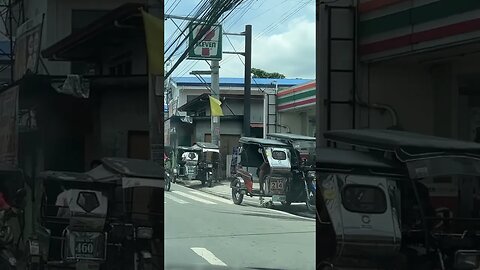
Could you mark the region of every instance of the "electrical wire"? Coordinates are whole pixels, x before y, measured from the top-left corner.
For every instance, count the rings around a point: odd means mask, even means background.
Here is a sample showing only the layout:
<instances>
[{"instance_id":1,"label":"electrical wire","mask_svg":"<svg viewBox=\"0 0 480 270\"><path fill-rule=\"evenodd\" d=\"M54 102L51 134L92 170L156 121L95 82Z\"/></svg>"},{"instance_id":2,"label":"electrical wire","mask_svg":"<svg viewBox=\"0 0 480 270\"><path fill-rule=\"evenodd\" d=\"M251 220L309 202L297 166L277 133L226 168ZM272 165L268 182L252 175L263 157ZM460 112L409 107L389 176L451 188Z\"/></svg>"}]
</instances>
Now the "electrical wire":
<instances>
[{"instance_id":1,"label":"electrical wire","mask_svg":"<svg viewBox=\"0 0 480 270\"><path fill-rule=\"evenodd\" d=\"M172 68L167 74L165 78L169 76L178 66L186 57L190 49L192 49L196 42L197 42L205 35L208 30L214 23L218 21L222 14L227 13L227 14L222 21L230 15L233 10L240 4L241 4L243 0L227 0L220 2L216 2L211 9L210 12L207 12L206 19L207 23L203 24L200 28L199 34L193 40L192 44L189 44L188 48L182 55L178 61L174 64ZM177 47L175 51L179 49ZM168 62L168 57L167 60Z\"/></svg>"}]
</instances>

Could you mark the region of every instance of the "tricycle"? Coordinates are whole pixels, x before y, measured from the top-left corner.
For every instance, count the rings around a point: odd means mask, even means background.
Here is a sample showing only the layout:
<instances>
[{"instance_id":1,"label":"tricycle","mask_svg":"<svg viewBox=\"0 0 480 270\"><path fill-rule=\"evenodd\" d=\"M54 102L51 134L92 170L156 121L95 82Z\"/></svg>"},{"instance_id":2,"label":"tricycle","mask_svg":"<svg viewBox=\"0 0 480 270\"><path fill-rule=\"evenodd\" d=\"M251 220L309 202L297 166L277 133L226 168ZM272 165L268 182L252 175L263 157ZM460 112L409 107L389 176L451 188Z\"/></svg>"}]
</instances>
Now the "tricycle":
<instances>
[{"instance_id":1,"label":"tricycle","mask_svg":"<svg viewBox=\"0 0 480 270\"><path fill-rule=\"evenodd\" d=\"M156 240L162 238L161 225L163 220L161 210L162 197L159 195L164 187L164 170L160 165L151 161L121 158L103 158L102 164L85 173L50 171L41 172L38 179L40 204L40 214L35 232L28 241L29 247L36 247L40 254L30 254L30 261L42 261L41 265L53 269L59 268L92 269L151 269L157 260L153 260Z\"/></svg>"},{"instance_id":2,"label":"tricycle","mask_svg":"<svg viewBox=\"0 0 480 270\"><path fill-rule=\"evenodd\" d=\"M174 183L179 179L196 180L198 172L198 166L199 154L202 151L198 149L193 149L192 147L178 146L176 149L176 168L174 171Z\"/></svg>"},{"instance_id":3,"label":"tricycle","mask_svg":"<svg viewBox=\"0 0 480 270\"><path fill-rule=\"evenodd\" d=\"M274 202L286 203L287 199L286 195L288 182L291 181L292 176L291 169L291 154L288 145L275 140L263 139L248 137L241 137L239 141L240 145L240 159L236 171L236 175L231 184L233 202L238 205L242 203L244 194L251 197L258 196L260 200L260 204L267 206L272 206ZM264 197L272 197L271 201L264 205ZM254 189L254 182L258 183L260 189Z\"/></svg>"},{"instance_id":4,"label":"tricycle","mask_svg":"<svg viewBox=\"0 0 480 270\"><path fill-rule=\"evenodd\" d=\"M454 196L456 206L444 212L447 199L434 201L424 181L433 179L431 188L441 182L445 182L445 177L456 176L456 183L460 185L462 177L466 182L477 181L480 174L480 144L393 130L337 130L325 132L324 136L333 148L320 148L317 157L317 168L320 176L318 186L320 191L317 203L317 236L323 240L317 243L319 265L321 269L480 269L480 218L464 208L473 208L474 201L471 196ZM460 188L460 194L467 194L473 191Z\"/></svg>"},{"instance_id":5,"label":"tricycle","mask_svg":"<svg viewBox=\"0 0 480 270\"><path fill-rule=\"evenodd\" d=\"M316 138L297 134L272 133L267 134L267 138L280 141L287 144L291 147L292 157L292 173L293 179L290 183L287 194L287 201L284 205L289 205L293 202L305 202L308 210L315 212L316 206L316 185L315 162Z\"/></svg>"},{"instance_id":6,"label":"tricycle","mask_svg":"<svg viewBox=\"0 0 480 270\"><path fill-rule=\"evenodd\" d=\"M199 156L197 178L202 182L202 186L208 183L208 187L212 187L214 180L217 179L217 173L220 155L219 147L215 144L204 142L196 142L191 148L199 151Z\"/></svg>"}]
</instances>

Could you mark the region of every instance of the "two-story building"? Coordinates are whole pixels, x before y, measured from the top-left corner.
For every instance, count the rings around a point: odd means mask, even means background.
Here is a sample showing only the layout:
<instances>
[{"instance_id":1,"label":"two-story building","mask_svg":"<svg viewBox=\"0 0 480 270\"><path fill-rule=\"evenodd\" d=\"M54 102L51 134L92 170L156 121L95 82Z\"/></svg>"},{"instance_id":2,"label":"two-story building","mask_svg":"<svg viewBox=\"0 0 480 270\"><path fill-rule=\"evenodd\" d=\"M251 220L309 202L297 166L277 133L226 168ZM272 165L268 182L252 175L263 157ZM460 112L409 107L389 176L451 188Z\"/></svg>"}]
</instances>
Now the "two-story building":
<instances>
[{"instance_id":1,"label":"two-story building","mask_svg":"<svg viewBox=\"0 0 480 270\"><path fill-rule=\"evenodd\" d=\"M195 77L175 77L170 80L167 97L169 106L169 116L165 123L165 145L176 146L190 146L199 141L211 142L211 123L209 98L210 78L205 77L203 81ZM220 96L224 116L220 117L220 151L223 158L222 165L225 169L227 155L231 155L234 147L238 146L238 140L244 134L243 127L244 102L244 78L220 78ZM250 136L263 138L265 107L264 99L267 93L272 93L273 98L275 91L310 81L303 79L276 79L254 78L251 85L251 103ZM286 132L290 129L277 122L279 132Z\"/></svg>"}]
</instances>

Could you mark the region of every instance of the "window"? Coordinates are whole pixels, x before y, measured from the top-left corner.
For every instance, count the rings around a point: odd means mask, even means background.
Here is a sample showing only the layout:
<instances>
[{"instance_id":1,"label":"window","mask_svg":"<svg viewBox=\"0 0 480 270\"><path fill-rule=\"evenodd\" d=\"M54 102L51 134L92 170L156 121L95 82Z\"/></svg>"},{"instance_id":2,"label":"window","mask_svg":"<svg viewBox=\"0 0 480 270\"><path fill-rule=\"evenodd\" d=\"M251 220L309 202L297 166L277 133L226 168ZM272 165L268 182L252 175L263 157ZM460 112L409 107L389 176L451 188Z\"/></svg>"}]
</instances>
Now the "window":
<instances>
[{"instance_id":1,"label":"window","mask_svg":"<svg viewBox=\"0 0 480 270\"><path fill-rule=\"evenodd\" d=\"M362 213L368 213L377 214L384 213L387 207L387 203L385 194L382 189L373 186L361 185L346 185L342 191L342 201L343 205L348 211Z\"/></svg>"},{"instance_id":2,"label":"window","mask_svg":"<svg viewBox=\"0 0 480 270\"><path fill-rule=\"evenodd\" d=\"M282 151L272 151L272 155L273 159L278 160L285 160L286 158L286 153Z\"/></svg>"}]
</instances>

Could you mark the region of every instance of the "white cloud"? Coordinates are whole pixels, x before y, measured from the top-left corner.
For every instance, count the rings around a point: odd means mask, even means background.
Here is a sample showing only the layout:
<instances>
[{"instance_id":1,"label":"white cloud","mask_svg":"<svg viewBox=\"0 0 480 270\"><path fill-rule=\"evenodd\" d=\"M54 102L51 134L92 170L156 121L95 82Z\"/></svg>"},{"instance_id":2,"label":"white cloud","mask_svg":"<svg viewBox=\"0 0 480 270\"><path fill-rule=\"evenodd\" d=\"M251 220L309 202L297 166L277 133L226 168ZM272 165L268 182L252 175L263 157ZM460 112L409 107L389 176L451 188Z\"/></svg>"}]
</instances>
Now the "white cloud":
<instances>
[{"instance_id":1,"label":"white cloud","mask_svg":"<svg viewBox=\"0 0 480 270\"><path fill-rule=\"evenodd\" d=\"M259 68L269 72L278 72L287 76L287 78L309 78L313 79L315 75L315 22L309 21L300 18L291 20L284 32L269 36L263 36L257 39L252 42L252 67ZM230 77L243 77L244 72L243 65L237 57L233 59L227 60L221 66L221 76ZM238 52L244 48L243 40L231 40ZM228 41L224 38L224 44L228 44L228 49L230 46ZM231 58L231 56L224 54L224 58Z\"/></svg>"},{"instance_id":2,"label":"white cloud","mask_svg":"<svg viewBox=\"0 0 480 270\"><path fill-rule=\"evenodd\" d=\"M263 0L264 4L261 10L252 9L245 19L239 21L227 32L240 32L244 30L244 24L253 24L252 67L260 68L269 72L279 72L290 78L303 78L314 79L315 75L315 4L310 4L290 18L281 25L257 39L255 37L269 26L279 22L300 4L296 2L282 1L280 5L278 0ZM223 59L220 63L220 77L244 77L244 66L237 55L223 54ZM186 60L178 67L172 76L189 76L189 70L208 70L209 66L203 61L190 61ZM237 51L244 51L244 38L240 36L228 36ZM234 50L225 36L223 40L223 51L230 51ZM236 17L231 20L236 23ZM245 57L239 56L243 61ZM170 31L174 30L173 24Z\"/></svg>"}]
</instances>

